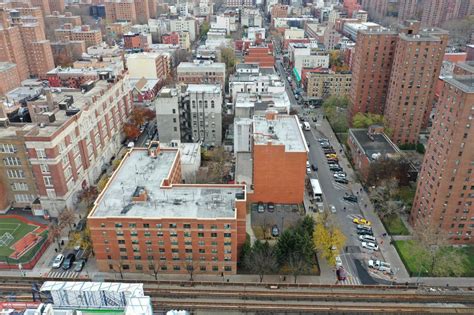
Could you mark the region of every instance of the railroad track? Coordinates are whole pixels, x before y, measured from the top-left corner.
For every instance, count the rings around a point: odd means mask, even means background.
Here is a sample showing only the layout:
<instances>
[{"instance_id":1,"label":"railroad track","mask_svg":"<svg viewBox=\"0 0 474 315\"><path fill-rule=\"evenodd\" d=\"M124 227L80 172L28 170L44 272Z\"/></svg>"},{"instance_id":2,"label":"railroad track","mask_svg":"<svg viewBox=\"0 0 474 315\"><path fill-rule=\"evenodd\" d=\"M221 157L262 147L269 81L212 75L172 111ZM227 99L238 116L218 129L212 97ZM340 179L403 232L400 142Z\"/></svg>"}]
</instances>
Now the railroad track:
<instances>
[{"instance_id":1,"label":"railroad track","mask_svg":"<svg viewBox=\"0 0 474 315\"><path fill-rule=\"evenodd\" d=\"M405 313L426 314L472 314L473 308L447 306L442 304L436 305L418 305L392 304L374 305L363 303L344 305L337 303L316 304L290 303L281 304L271 303L249 302L230 302L208 301L189 301L185 300L173 301L167 301L159 299L152 299L153 309L156 311L162 311L172 309L184 309L192 311L228 311L251 312L284 312L285 314L300 313L335 313L340 312L345 314L356 313L363 314L372 313L395 314Z\"/></svg>"},{"instance_id":2,"label":"railroad track","mask_svg":"<svg viewBox=\"0 0 474 315\"><path fill-rule=\"evenodd\" d=\"M164 289L155 289L145 288L145 294L154 297L174 297L178 298L187 297L198 298L202 297L205 298L212 297L216 299L237 298L241 299L270 300L294 300L298 301L311 300L334 301L359 301L384 302L388 301L414 303L418 302L427 303L437 303L441 301L444 303L459 303L474 304L474 294L459 294L433 293L423 294L415 292L405 293L407 292L399 292L395 293L389 292L363 292L363 293L351 291L342 292L337 290L330 292L326 291L322 292L294 291L282 290L283 291L270 290L266 291L250 290L240 291L242 290L217 290L199 289L195 288L191 289L168 288Z\"/></svg>"}]
</instances>

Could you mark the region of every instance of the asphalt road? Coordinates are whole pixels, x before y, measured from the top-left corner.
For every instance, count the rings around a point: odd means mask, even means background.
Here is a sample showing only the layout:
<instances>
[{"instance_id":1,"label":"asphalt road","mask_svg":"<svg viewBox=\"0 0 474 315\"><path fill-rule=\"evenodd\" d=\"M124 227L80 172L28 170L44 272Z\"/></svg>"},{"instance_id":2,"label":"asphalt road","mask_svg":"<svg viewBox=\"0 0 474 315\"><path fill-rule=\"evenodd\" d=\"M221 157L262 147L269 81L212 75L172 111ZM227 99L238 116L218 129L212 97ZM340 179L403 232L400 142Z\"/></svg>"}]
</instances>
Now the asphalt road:
<instances>
[{"instance_id":1,"label":"asphalt road","mask_svg":"<svg viewBox=\"0 0 474 315\"><path fill-rule=\"evenodd\" d=\"M283 66L281 59L281 55L277 55L277 60L276 62L277 70L285 84L285 88L286 92L287 93L292 107L297 106L297 101L294 96L293 91L287 79L288 75Z\"/></svg>"}]
</instances>

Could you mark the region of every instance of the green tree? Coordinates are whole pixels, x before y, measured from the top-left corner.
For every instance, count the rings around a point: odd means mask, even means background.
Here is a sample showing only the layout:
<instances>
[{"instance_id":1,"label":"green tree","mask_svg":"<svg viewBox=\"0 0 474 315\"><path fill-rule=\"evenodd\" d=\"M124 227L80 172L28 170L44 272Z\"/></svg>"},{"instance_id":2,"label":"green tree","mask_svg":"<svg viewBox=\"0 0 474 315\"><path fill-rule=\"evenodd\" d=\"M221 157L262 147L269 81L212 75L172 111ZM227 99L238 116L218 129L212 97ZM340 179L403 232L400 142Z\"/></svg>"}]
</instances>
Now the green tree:
<instances>
[{"instance_id":1,"label":"green tree","mask_svg":"<svg viewBox=\"0 0 474 315\"><path fill-rule=\"evenodd\" d=\"M207 34L210 28L209 22L205 21L202 21L204 22L200 25L200 37L202 37L207 36Z\"/></svg>"},{"instance_id":2,"label":"green tree","mask_svg":"<svg viewBox=\"0 0 474 315\"><path fill-rule=\"evenodd\" d=\"M257 240L252 247L249 253L245 256L244 260L244 264L247 269L259 275L260 281L262 283L264 275L271 273L276 271L278 267L276 256L273 248L269 244L268 242L263 243Z\"/></svg>"},{"instance_id":3,"label":"green tree","mask_svg":"<svg viewBox=\"0 0 474 315\"><path fill-rule=\"evenodd\" d=\"M235 52L233 48L226 47L222 47L220 50L221 56L221 60L226 66L226 72L227 76L233 73L235 68L236 61Z\"/></svg>"},{"instance_id":4,"label":"green tree","mask_svg":"<svg viewBox=\"0 0 474 315\"><path fill-rule=\"evenodd\" d=\"M384 117L381 115L369 113L362 113L360 112L353 116L352 126L355 128L367 128L372 125L376 124L383 125L384 123Z\"/></svg>"},{"instance_id":5,"label":"green tree","mask_svg":"<svg viewBox=\"0 0 474 315\"><path fill-rule=\"evenodd\" d=\"M323 106L324 113L331 125L335 132L340 133L348 132L347 131L349 127L347 116L348 114L347 110L349 102L347 97L331 96L324 101Z\"/></svg>"},{"instance_id":6,"label":"green tree","mask_svg":"<svg viewBox=\"0 0 474 315\"><path fill-rule=\"evenodd\" d=\"M305 258L307 262L311 265L312 263L314 253L313 242L313 235L309 233L312 229L309 225L312 219L309 217L300 221L297 226L285 230L280 236L277 243L276 248L276 255L279 262L281 266L288 265L289 261L289 257L294 253L297 252Z\"/></svg>"}]
</instances>

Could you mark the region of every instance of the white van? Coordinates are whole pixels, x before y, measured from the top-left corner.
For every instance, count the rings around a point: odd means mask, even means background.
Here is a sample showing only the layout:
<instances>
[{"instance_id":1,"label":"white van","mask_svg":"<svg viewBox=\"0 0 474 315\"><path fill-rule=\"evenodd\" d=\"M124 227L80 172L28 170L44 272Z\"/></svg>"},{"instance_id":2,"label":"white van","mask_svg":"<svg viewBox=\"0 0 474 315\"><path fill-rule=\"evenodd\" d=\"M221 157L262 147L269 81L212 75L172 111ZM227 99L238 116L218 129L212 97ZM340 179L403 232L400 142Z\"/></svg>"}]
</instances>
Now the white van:
<instances>
[{"instance_id":1,"label":"white van","mask_svg":"<svg viewBox=\"0 0 474 315\"><path fill-rule=\"evenodd\" d=\"M303 122L304 130L309 131L311 130L310 124L307 122Z\"/></svg>"}]
</instances>

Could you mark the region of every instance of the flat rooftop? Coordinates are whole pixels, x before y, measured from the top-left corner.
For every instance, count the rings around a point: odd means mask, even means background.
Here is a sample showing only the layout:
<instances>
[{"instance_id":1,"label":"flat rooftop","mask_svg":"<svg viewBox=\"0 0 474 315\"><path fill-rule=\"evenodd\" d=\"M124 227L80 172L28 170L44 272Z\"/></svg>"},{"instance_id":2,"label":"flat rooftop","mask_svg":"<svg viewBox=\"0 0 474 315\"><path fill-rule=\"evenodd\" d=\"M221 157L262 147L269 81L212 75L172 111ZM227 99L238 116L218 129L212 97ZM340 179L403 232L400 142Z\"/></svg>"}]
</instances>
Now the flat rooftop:
<instances>
[{"instance_id":1,"label":"flat rooftop","mask_svg":"<svg viewBox=\"0 0 474 315\"><path fill-rule=\"evenodd\" d=\"M447 82L460 89L466 93L474 93L474 76L470 75L456 75L458 76L442 78L444 79L443 80Z\"/></svg>"},{"instance_id":2,"label":"flat rooftop","mask_svg":"<svg viewBox=\"0 0 474 315\"><path fill-rule=\"evenodd\" d=\"M212 68L221 70L225 70L225 64L223 63L215 63L206 61L203 61L199 62L182 62L178 65L177 70L189 68Z\"/></svg>"},{"instance_id":3,"label":"flat rooftop","mask_svg":"<svg viewBox=\"0 0 474 315\"><path fill-rule=\"evenodd\" d=\"M187 92L194 93L198 93L202 92L209 93L220 93L221 91L220 85L212 84L188 84L187 88Z\"/></svg>"},{"instance_id":4,"label":"flat rooftop","mask_svg":"<svg viewBox=\"0 0 474 315\"><path fill-rule=\"evenodd\" d=\"M149 156L145 148L137 148L128 152L121 164L112 177L104 190L97 200L95 208L89 216L90 218L105 217L129 217L152 218L185 218L202 219L235 218L235 205L236 195L244 192L244 188L236 185L182 185L162 186L164 180L170 177L170 172L178 157L178 149L168 150L162 149L155 159ZM132 197L139 186L147 192L148 200L143 202L132 202Z\"/></svg>"},{"instance_id":5,"label":"flat rooftop","mask_svg":"<svg viewBox=\"0 0 474 315\"><path fill-rule=\"evenodd\" d=\"M254 116L253 120L254 120L253 132L254 144L259 145L265 145L270 141L275 145L284 145L287 152L307 152L308 150L303 134L296 116L292 115L279 115L273 120L268 120L263 116Z\"/></svg>"},{"instance_id":6,"label":"flat rooftop","mask_svg":"<svg viewBox=\"0 0 474 315\"><path fill-rule=\"evenodd\" d=\"M399 153L398 148L382 134L376 134L372 135L372 140L368 135L368 129L350 129L350 131L354 136L359 145L363 150L366 156L371 160L373 160L372 155L379 153L383 156Z\"/></svg>"}]
</instances>

